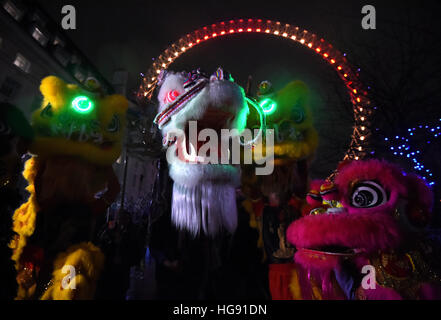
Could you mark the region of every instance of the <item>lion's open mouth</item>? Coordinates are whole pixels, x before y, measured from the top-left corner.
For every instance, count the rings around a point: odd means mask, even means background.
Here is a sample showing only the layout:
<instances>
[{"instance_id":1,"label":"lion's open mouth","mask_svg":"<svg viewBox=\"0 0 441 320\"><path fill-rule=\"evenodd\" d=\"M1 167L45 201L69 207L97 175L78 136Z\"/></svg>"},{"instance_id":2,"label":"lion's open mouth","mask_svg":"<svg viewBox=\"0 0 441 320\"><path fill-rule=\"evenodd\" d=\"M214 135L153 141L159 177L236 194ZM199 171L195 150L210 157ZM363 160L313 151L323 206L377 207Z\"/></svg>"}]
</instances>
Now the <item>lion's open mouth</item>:
<instances>
[{"instance_id":1,"label":"lion's open mouth","mask_svg":"<svg viewBox=\"0 0 441 320\"><path fill-rule=\"evenodd\" d=\"M401 241L402 235L398 228L395 218L391 215L380 212L356 213L349 213L339 208L331 208L337 211L333 213L329 212L315 215L308 215L292 223L287 230L287 238L290 243L300 250L310 250L337 255L355 254L361 252L372 252L388 248L396 247Z\"/></svg>"},{"instance_id":2,"label":"lion's open mouth","mask_svg":"<svg viewBox=\"0 0 441 320\"><path fill-rule=\"evenodd\" d=\"M316 254L322 254L335 255L348 256L353 255L362 251L363 250L350 247L337 242L332 244L316 244L312 246L307 246L299 250L305 250L310 252L314 252ZM336 215L345 214L346 210L340 207L338 208L330 208L317 215ZM312 217L317 214L311 214Z\"/></svg>"},{"instance_id":3,"label":"lion's open mouth","mask_svg":"<svg viewBox=\"0 0 441 320\"><path fill-rule=\"evenodd\" d=\"M346 256L353 256L363 251L360 249L356 249L340 245L323 245L325 246L321 246L310 248L303 248L298 250L300 250L317 254L333 255Z\"/></svg>"},{"instance_id":4,"label":"lion's open mouth","mask_svg":"<svg viewBox=\"0 0 441 320\"><path fill-rule=\"evenodd\" d=\"M188 120L184 129L185 140L181 138L166 136L165 138L168 145L176 144L179 159L185 162L191 163L216 164L229 162L229 144L225 145L225 134L222 130L229 130L229 125L234 116L232 113L212 108L208 108L199 120Z\"/></svg>"},{"instance_id":5,"label":"lion's open mouth","mask_svg":"<svg viewBox=\"0 0 441 320\"><path fill-rule=\"evenodd\" d=\"M189 231L192 235L196 235L202 232L207 235L214 235L224 229L233 234L237 226L237 210L235 200L235 190L239 184L240 178L239 169L232 165L229 156L229 147L222 148L222 143L225 138L222 134L222 129L229 129L233 114L213 108L205 111L203 116L193 122L186 120L185 129L178 138L170 143L176 147L177 157L170 164L170 175L174 181L173 190L172 220L176 226Z\"/></svg>"}]
</instances>

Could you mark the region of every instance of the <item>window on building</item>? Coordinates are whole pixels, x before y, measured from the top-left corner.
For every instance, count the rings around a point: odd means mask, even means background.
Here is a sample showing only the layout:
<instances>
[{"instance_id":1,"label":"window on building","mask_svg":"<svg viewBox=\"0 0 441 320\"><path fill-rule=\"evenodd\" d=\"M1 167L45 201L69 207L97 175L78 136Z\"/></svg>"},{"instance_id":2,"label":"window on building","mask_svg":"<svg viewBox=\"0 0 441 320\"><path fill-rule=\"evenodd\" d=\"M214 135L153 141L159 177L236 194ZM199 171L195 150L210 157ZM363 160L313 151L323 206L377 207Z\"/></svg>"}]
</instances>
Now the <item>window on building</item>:
<instances>
[{"instance_id":1,"label":"window on building","mask_svg":"<svg viewBox=\"0 0 441 320\"><path fill-rule=\"evenodd\" d=\"M22 54L18 53L17 52L16 60L15 58L14 65L16 66L26 73L29 73L31 68L31 62L25 58Z\"/></svg>"},{"instance_id":2,"label":"window on building","mask_svg":"<svg viewBox=\"0 0 441 320\"><path fill-rule=\"evenodd\" d=\"M33 27L32 36L33 38L40 43L40 45L44 46L45 47L49 41L49 37L42 32L39 27L35 26Z\"/></svg>"},{"instance_id":3,"label":"window on building","mask_svg":"<svg viewBox=\"0 0 441 320\"><path fill-rule=\"evenodd\" d=\"M9 0L8 0L4 2L3 7L16 21L20 21L22 18L24 14L24 10L20 9L13 1Z\"/></svg>"},{"instance_id":4,"label":"window on building","mask_svg":"<svg viewBox=\"0 0 441 320\"><path fill-rule=\"evenodd\" d=\"M75 71L74 75L77 80L82 83L83 82L84 82L86 77L84 73L85 72L80 71L82 70L79 70L79 69Z\"/></svg>"},{"instance_id":5,"label":"window on building","mask_svg":"<svg viewBox=\"0 0 441 320\"><path fill-rule=\"evenodd\" d=\"M71 63L74 64L79 64L77 65L81 64L82 60L81 59L77 53L76 53L72 54L72 56Z\"/></svg>"},{"instance_id":6,"label":"window on building","mask_svg":"<svg viewBox=\"0 0 441 320\"><path fill-rule=\"evenodd\" d=\"M19 92L21 88L21 84L15 80L10 77L6 77L0 87L0 94L7 98L8 99L13 99Z\"/></svg>"},{"instance_id":7,"label":"window on building","mask_svg":"<svg viewBox=\"0 0 441 320\"><path fill-rule=\"evenodd\" d=\"M58 46L65 47L66 43L65 42L61 37L57 35L58 36L55 36L53 43L54 46Z\"/></svg>"},{"instance_id":8,"label":"window on building","mask_svg":"<svg viewBox=\"0 0 441 320\"><path fill-rule=\"evenodd\" d=\"M58 46L54 49L53 54L57 61L65 67L68 65L71 59L71 57L69 53L63 48L59 46Z\"/></svg>"}]
</instances>

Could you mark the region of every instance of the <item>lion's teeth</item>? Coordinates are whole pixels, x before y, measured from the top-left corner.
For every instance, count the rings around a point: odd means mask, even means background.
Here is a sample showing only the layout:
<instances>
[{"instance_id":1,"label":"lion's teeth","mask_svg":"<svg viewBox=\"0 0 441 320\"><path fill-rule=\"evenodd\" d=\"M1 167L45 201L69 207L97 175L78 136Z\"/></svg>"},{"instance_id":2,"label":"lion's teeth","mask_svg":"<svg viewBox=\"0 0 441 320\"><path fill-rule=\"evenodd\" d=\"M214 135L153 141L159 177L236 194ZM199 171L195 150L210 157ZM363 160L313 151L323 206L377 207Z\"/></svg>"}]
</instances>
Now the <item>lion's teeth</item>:
<instances>
[{"instance_id":1,"label":"lion's teeth","mask_svg":"<svg viewBox=\"0 0 441 320\"><path fill-rule=\"evenodd\" d=\"M326 213L329 214L339 214L345 212L345 209L343 208L331 208L327 209Z\"/></svg>"}]
</instances>

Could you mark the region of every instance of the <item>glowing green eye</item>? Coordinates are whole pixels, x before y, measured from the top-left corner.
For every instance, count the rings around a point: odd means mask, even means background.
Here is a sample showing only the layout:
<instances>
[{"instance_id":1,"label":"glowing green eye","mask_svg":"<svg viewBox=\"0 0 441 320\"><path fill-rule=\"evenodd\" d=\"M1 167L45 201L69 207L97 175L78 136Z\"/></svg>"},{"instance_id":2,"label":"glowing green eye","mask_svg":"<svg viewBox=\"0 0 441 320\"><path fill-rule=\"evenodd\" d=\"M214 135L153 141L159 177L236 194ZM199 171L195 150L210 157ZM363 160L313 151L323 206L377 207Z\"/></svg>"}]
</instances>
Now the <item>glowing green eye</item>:
<instances>
[{"instance_id":1,"label":"glowing green eye","mask_svg":"<svg viewBox=\"0 0 441 320\"><path fill-rule=\"evenodd\" d=\"M76 112L83 113L89 113L93 108L93 104L91 100L88 97L84 96L79 96L74 99L72 103L72 106Z\"/></svg>"},{"instance_id":2,"label":"glowing green eye","mask_svg":"<svg viewBox=\"0 0 441 320\"><path fill-rule=\"evenodd\" d=\"M266 115L269 115L275 112L277 108L277 103L271 99L270 98L266 98L259 103L261 107Z\"/></svg>"}]
</instances>

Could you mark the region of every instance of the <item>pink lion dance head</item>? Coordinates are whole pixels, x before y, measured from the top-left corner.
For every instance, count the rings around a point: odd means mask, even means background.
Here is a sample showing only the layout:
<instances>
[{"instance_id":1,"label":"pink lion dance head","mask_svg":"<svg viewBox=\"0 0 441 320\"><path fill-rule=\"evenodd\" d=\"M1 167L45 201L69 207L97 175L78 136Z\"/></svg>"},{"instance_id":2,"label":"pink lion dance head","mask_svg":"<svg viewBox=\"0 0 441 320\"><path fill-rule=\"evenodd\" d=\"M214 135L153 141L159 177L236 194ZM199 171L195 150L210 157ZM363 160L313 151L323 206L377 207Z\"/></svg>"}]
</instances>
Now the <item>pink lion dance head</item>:
<instances>
[{"instance_id":1,"label":"pink lion dance head","mask_svg":"<svg viewBox=\"0 0 441 320\"><path fill-rule=\"evenodd\" d=\"M313 265L319 268L330 269L334 267L340 257L349 256L362 252L367 254L380 250L389 250L398 247L403 240L406 233L426 224L432 207L432 195L430 190L424 182L415 175L406 174L398 167L385 161L374 160L354 161L343 165L333 183L327 183L321 188L322 198L327 199L327 193L332 190L332 195L329 200L336 204L320 214L311 214L296 221L287 229L287 239L297 247L298 251L295 256L296 262L308 267Z\"/></svg>"}]
</instances>

